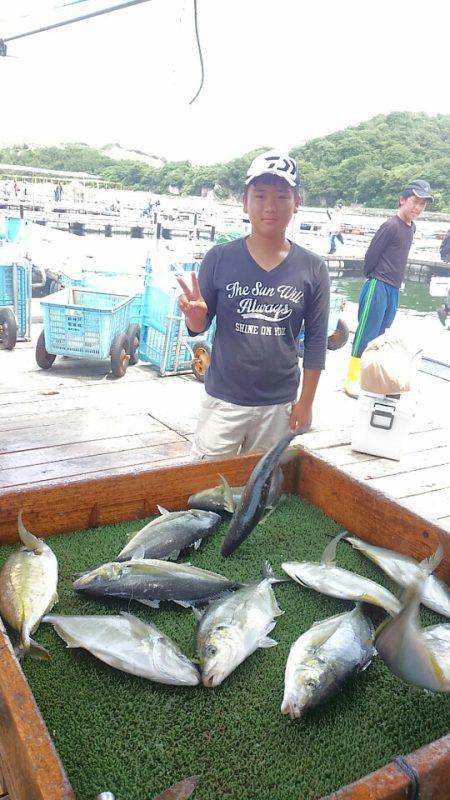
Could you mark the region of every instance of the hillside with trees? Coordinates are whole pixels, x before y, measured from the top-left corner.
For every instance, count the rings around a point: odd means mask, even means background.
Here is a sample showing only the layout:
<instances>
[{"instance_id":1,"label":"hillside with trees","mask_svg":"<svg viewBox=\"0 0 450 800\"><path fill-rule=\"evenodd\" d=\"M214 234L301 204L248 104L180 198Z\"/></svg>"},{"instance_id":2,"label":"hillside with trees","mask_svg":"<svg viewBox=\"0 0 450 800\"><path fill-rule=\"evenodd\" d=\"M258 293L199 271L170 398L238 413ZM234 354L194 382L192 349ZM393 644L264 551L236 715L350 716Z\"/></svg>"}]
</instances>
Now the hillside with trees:
<instances>
[{"instance_id":1,"label":"hillside with trees","mask_svg":"<svg viewBox=\"0 0 450 800\"><path fill-rule=\"evenodd\" d=\"M432 185L436 201L432 209L450 212L450 116L439 115L431 117L423 113L394 112L387 115L379 115L358 125L307 142L291 151L298 161L305 200L309 205L331 205L340 197L347 204L357 204L372 207L393 207L403 186L413 178L426 178ZM248 166L255 155L268 147L263 147L228 162L207 166L193 166L189 161L167 162L160 167L153 167L141 161L111 159L100 151L81 144L74 144L61 147L30 148L26 145L0 149L0 162L72 171L84 171L94 174L103 180L120 184L124 188L149 191L162 194L175 187L183 194L200 195L203 189L214 189L219 199L240 195Z\"/></svg>"}]
</instances>

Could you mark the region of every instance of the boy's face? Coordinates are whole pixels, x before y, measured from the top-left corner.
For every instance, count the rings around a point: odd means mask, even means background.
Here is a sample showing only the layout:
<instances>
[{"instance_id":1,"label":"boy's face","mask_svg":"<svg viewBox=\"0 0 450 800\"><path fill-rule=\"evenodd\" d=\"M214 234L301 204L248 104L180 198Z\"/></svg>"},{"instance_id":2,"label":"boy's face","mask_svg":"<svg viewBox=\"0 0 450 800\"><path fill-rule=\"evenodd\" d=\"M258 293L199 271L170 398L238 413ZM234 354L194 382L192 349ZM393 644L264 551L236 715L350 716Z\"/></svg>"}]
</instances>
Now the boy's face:
<instances>
[{"instance_id":1,"label":"boy's face","mask_svg":"<svg viewBox=\"0 0 450 800\"><path fill-rule=\"evenodd\" d=\"M297 191L281 178L275 183L264 183L264 175L250 184L246 194L243 198L243 211L248 214L252 226L251 230L267 237L275 237L284 233L293 215L300 205L300 199Z\"/></svg>"},{"instance_id":2,"label":"boy's face","mask_svg":"<svg viewBox=\"0 0 450 800\"><path fill-rule=\"evenodd\" d=\"M427 205L427 200L413 195L406 198L402 197L400 199L400 206L403 219L409 223L415 220L425 209Z\"/></svg>"}]
</instances>

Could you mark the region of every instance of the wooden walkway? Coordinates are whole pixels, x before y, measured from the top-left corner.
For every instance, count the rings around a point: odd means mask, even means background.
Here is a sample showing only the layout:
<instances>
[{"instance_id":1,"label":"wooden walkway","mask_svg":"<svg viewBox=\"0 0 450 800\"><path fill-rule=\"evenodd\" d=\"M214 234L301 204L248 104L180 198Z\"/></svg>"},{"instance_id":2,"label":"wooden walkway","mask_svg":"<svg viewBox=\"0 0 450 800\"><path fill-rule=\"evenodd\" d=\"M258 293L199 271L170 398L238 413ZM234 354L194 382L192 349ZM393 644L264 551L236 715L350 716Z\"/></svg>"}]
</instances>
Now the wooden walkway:
<instances>
[{"instance_id":1,"label":"wooden walkway","mask_svg":"<svg viewBox=\"0 0 450 800\"><path fill-rule=\"evenodd\" d=\"M161 378L147 365L140 364L128 370L123 379L110 380L108 362L92 362L58 358L50 371L39 370L34 359L34 343L18 343L14 352L0 351L0 506L11 491L53 484L61 485L90 476L134 474L149 468L169 465L187 460L203 388L191 375ZM450 531L450 382L428 374L419 374L419 400L406 452L400 462L353 452L350 446L352 421L357 403L345 395L342 388L350 351L348 344L343 350L329 353L326 370L320 383L315 407L314 428L300 440L306 446L317 451L331 463L382 492L392 496L419 514L436 520ZM33 341L37 338L41 326L34 326Z\"/></svg>"}]
</instances>

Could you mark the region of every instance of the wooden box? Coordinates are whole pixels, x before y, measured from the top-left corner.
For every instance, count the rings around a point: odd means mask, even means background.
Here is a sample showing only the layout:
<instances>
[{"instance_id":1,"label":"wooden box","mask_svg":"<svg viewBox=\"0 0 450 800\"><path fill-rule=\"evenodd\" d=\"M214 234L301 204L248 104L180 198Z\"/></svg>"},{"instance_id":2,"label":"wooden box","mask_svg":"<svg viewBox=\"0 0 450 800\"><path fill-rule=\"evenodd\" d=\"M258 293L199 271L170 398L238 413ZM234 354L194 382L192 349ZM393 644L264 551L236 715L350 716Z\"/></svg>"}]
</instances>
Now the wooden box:
<instances>
[{"instance_id":1,"label":"wooden box","mask_svg":"<svg viewBox=\"0 0 450 800\"><path fill-rule=\"evenodd\" d=\"M17 514L22 507L30 531L43 537L146 516L156 511L156 503L173 509L185 507L189 495L215 483L219 471L233 486L245 483L259 457L253 454L244 457L196 464L187 464L135 474L131 468L119 476L94 477L90 480L62 482L32 490L0 491L0 545L17 541ZM304 448L299 448L295 457L285 468L285 489L309 501L351 532L376 545L392 547L419 560L434 552L440 539L444 546L445 556L436 573L450 583L450 535L431 521L420 517L393 500L355 480ZM12 800L70 800L74 795L30 689L2 626L0 625L0 769ZM419 777L421 800L450 800L450 735L421 748L406 759ZM397 763L392 763L331 795L325 800L405 800L414 796L410 779Z\"/></svg>"}]
</instances>

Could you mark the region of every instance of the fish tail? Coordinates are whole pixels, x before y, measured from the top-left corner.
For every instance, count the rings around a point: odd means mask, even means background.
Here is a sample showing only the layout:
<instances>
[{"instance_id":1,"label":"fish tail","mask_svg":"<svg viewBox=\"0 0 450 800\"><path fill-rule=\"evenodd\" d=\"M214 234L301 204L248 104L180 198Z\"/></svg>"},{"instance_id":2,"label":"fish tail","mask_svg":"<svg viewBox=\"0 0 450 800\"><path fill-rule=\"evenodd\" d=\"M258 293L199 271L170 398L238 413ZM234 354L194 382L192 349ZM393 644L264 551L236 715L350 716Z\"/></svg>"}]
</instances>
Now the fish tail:
<instances>
[{"instance_id":1,"label":"fish tail","mask_svg":"<svg viewBox=\"0 0 450 800\"><path fill-rule=\"evenodd\" d=\"M30 550L33 550L35 553L40 554L43 552L43 541L34 535L26 529L23 523L22 518L23 509L20 509L18 517L18 530L20 539L25 547Z\"/></svg>"},{"instance_id":2,"label":"fish tail","mask_svg":"<svg viewBox=\"0 0 450 800\"><path fill-rule=\"evenodd\" d=\"M337 545L344 537L348 535L348 531L342 531L329 542L326 546L323 552L321 560L323 564L329 565L335 563Z\"/></svg>"},{"instance_id":3,"label":"fish tail","mask_svg":"<svg viewBox=\"0 0 450 800\"><path fill-rule=\"evenodd\" d=\"M441 562L444 556L444 549L441 542L434 553L428 558L423 560L420 564L421 568L426 576L427 577L434 572Z\"/></svg>"},{"instance_id":4,"label":"fish tail","mask_svg":"<svg viewBox=\"0 0 450 800\"><path fill-rule=\"evenodd\" d=\"M47 661L51 661L51 656L47 649L40 645L28 635L21 638L19 645L14 648L14 652L19 661L21 660L27 655L38 660Z\"/></svg>"},{"instance_id":5,"label":"fish tail","mask_svg":"<svg viewBox=\"0 0 450 800\"><path fill-rule=\"evenodd\" d=\"M271 583L275 583L288 582L290 578L280 577L276 576L270 563L267 559L264 563L262 573L263 578L270 580Z\"/></svg>"}]
</instances>

